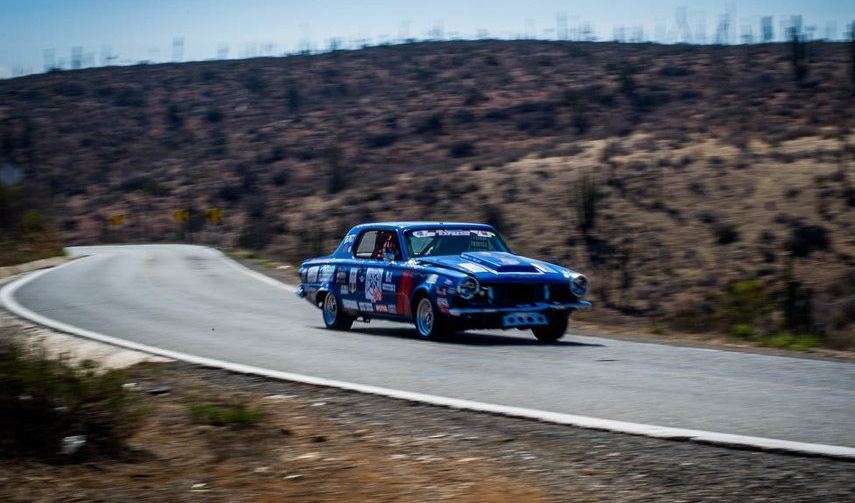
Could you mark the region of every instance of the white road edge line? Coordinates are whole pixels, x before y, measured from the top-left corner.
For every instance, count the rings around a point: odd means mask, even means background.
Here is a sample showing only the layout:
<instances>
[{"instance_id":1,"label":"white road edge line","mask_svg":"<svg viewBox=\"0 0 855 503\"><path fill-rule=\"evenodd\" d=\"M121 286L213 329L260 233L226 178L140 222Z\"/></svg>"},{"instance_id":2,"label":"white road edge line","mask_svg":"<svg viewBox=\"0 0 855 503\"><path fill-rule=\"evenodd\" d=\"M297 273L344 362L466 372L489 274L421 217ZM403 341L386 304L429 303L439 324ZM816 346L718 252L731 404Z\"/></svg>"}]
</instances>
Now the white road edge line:
<instances>
[{"instance_id":1,"label":"white road edge line","mask_svg":"<svg viewBox=\"0 0 855 503\"><path fill-rule=\"evenodd\" d=\"M500 405L398 390L266 369L247 365L195 356L123 340L63 323L31 311L18 303L13 294L21 287L53 269L44 269L30 273L0 289L0 304L10 311L33 322L59 331L121 347L214 368L319 386L335 388L458 409L476 411L584 428L673 440L678 440L726 447L827 457L855 462L855 448L775 439L635 423ZM255 272L235 262L220 252L216 251L227 262L253 277L268 284L276 283L285 290L294 291L291 287ZM65 267L78 261L71 261L59 266L54 269Z\"/></svg>"},{"instance_id":2,"label":"white road edge line","mask_svg":"<svg viewBox=\"0 0 855 503\"><path fill-rule=\"evenodd\" d=\"M218 250L208 248L218 255L230 266L264 283L287 291L291 293L296 292L296 288L265 275L257 272L247 267Z\"/></svg>"}]
</instances>

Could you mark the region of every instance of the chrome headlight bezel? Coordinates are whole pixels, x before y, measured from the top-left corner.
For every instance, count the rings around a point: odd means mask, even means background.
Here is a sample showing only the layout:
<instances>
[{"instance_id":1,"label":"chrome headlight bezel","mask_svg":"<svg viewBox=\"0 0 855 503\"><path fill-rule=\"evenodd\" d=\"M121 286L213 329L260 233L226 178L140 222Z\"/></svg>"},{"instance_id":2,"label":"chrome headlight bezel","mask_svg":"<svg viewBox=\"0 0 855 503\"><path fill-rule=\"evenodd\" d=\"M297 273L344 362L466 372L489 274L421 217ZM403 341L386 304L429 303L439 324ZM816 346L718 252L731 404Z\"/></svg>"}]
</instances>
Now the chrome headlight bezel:
<instances>
[{"instance_id":1,"label":"chrome headlight bezel","mask_svg":"<svg viewBox=\"0 0 855 503\"><path fill-rule=\"evenodd\" d=\"M588 291L588 281L586 277L582 274L577 274L572 277L570 281L570 289L572 294L578 298L582 298Z\"/></svg>"},{"instance_id":2,"label":"chrome headlight bezel","mask_svg":"<svg viewBox=\"0 0 855 503\"><path fill-rule=\"evenodd\" d=\"M480 285L477 279L473 277L469 276L460 281L456 289L459 296L467 300L472 299L480 290Z\"/></svg>"}]
</instances>

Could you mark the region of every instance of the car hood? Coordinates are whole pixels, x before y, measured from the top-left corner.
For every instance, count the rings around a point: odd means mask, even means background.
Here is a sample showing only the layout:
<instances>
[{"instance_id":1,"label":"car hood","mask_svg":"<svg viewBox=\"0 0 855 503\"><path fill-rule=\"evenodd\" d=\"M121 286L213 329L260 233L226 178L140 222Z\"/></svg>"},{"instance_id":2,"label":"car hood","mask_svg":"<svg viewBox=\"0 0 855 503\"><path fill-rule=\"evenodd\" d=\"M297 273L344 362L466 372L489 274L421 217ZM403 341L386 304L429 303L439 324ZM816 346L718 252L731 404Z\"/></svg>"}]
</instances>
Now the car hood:
<instances>
[{"instance_id":1,"label":"car hood","mask_svg":"<svg viewBox=\"0 0 855 503\"><path fill-rule=\"evenodd\" d=\"M462 273L473 275L480 279L486 279L497 275L504 276L523 275L529 277L536 275L554 276L562 278L567 277L566 269L544 262L504 252L466 252L459 255L425 257L418 259L421 263L453 269Z\"/></svg>"}]
</instances>

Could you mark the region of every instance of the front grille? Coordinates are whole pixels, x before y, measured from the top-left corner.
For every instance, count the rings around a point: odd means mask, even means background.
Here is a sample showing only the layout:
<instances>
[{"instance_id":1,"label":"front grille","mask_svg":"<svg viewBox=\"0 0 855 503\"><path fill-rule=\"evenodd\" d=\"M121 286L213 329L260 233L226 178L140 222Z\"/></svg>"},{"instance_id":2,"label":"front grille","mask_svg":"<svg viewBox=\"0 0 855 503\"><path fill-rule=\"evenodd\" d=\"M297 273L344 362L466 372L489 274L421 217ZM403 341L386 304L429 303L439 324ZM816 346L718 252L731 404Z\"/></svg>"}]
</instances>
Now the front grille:
<instances>
[{"instance_id":1,"label":"front grille","mask_svg":"<svg viewBox=\"0 0 855 503\"><path fill-rule=\"evenodd\" d=\"M482 289L483 294L475 298L480 302L484 302L488 305L495 307L506 307L543 302L562 303L576 302L576 297L571 294L569 284L483 284Z\"/></svg>"},{"instance_id":2,"label":"front grille","mask_svg":"<svg viewBox=\"0 0 855 503\"><path fill-rule=\"evenodd\" d=\"M542 302L546 297L543 285L534 285L519 284L515 285L495 285L486 287L488 297L492 299L493 303L499 305L513 305Z\"/></svg>"}]
</instances>

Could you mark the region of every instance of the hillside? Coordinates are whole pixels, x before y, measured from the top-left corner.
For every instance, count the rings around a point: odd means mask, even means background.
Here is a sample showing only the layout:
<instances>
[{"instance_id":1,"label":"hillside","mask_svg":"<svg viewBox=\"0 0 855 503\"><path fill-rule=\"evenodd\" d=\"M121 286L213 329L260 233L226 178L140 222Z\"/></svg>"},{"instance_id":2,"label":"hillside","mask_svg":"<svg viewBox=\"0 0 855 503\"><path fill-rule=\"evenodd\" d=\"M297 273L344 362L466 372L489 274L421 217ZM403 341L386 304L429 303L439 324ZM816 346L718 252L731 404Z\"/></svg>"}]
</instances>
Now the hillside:
<instances>
[{"instance_id":1,"label":"hillside","mask_svg":"<svg viewBox=\"0 0 855 503\"><path fill-rule=\"evenodd\" d=\"M680 330L710 329L716 324L749 337L793 330L822 336L826 345L844 347L855 343L855 148L851 44L812 42L795 72L790 44L739 46L667 46L648 44L477 41L412 44L316 55L64 71L0 81L0 165L15 165L25 174L24 185L39 193L65 244L183 240L263 250L266 255L290 262L331 250L349 226L362 221L402 219L478 220L498 225L516 252L566 264L591 276L597 310L584 316L603 322L639 317Z\"/></svg>"}]
</instances>

